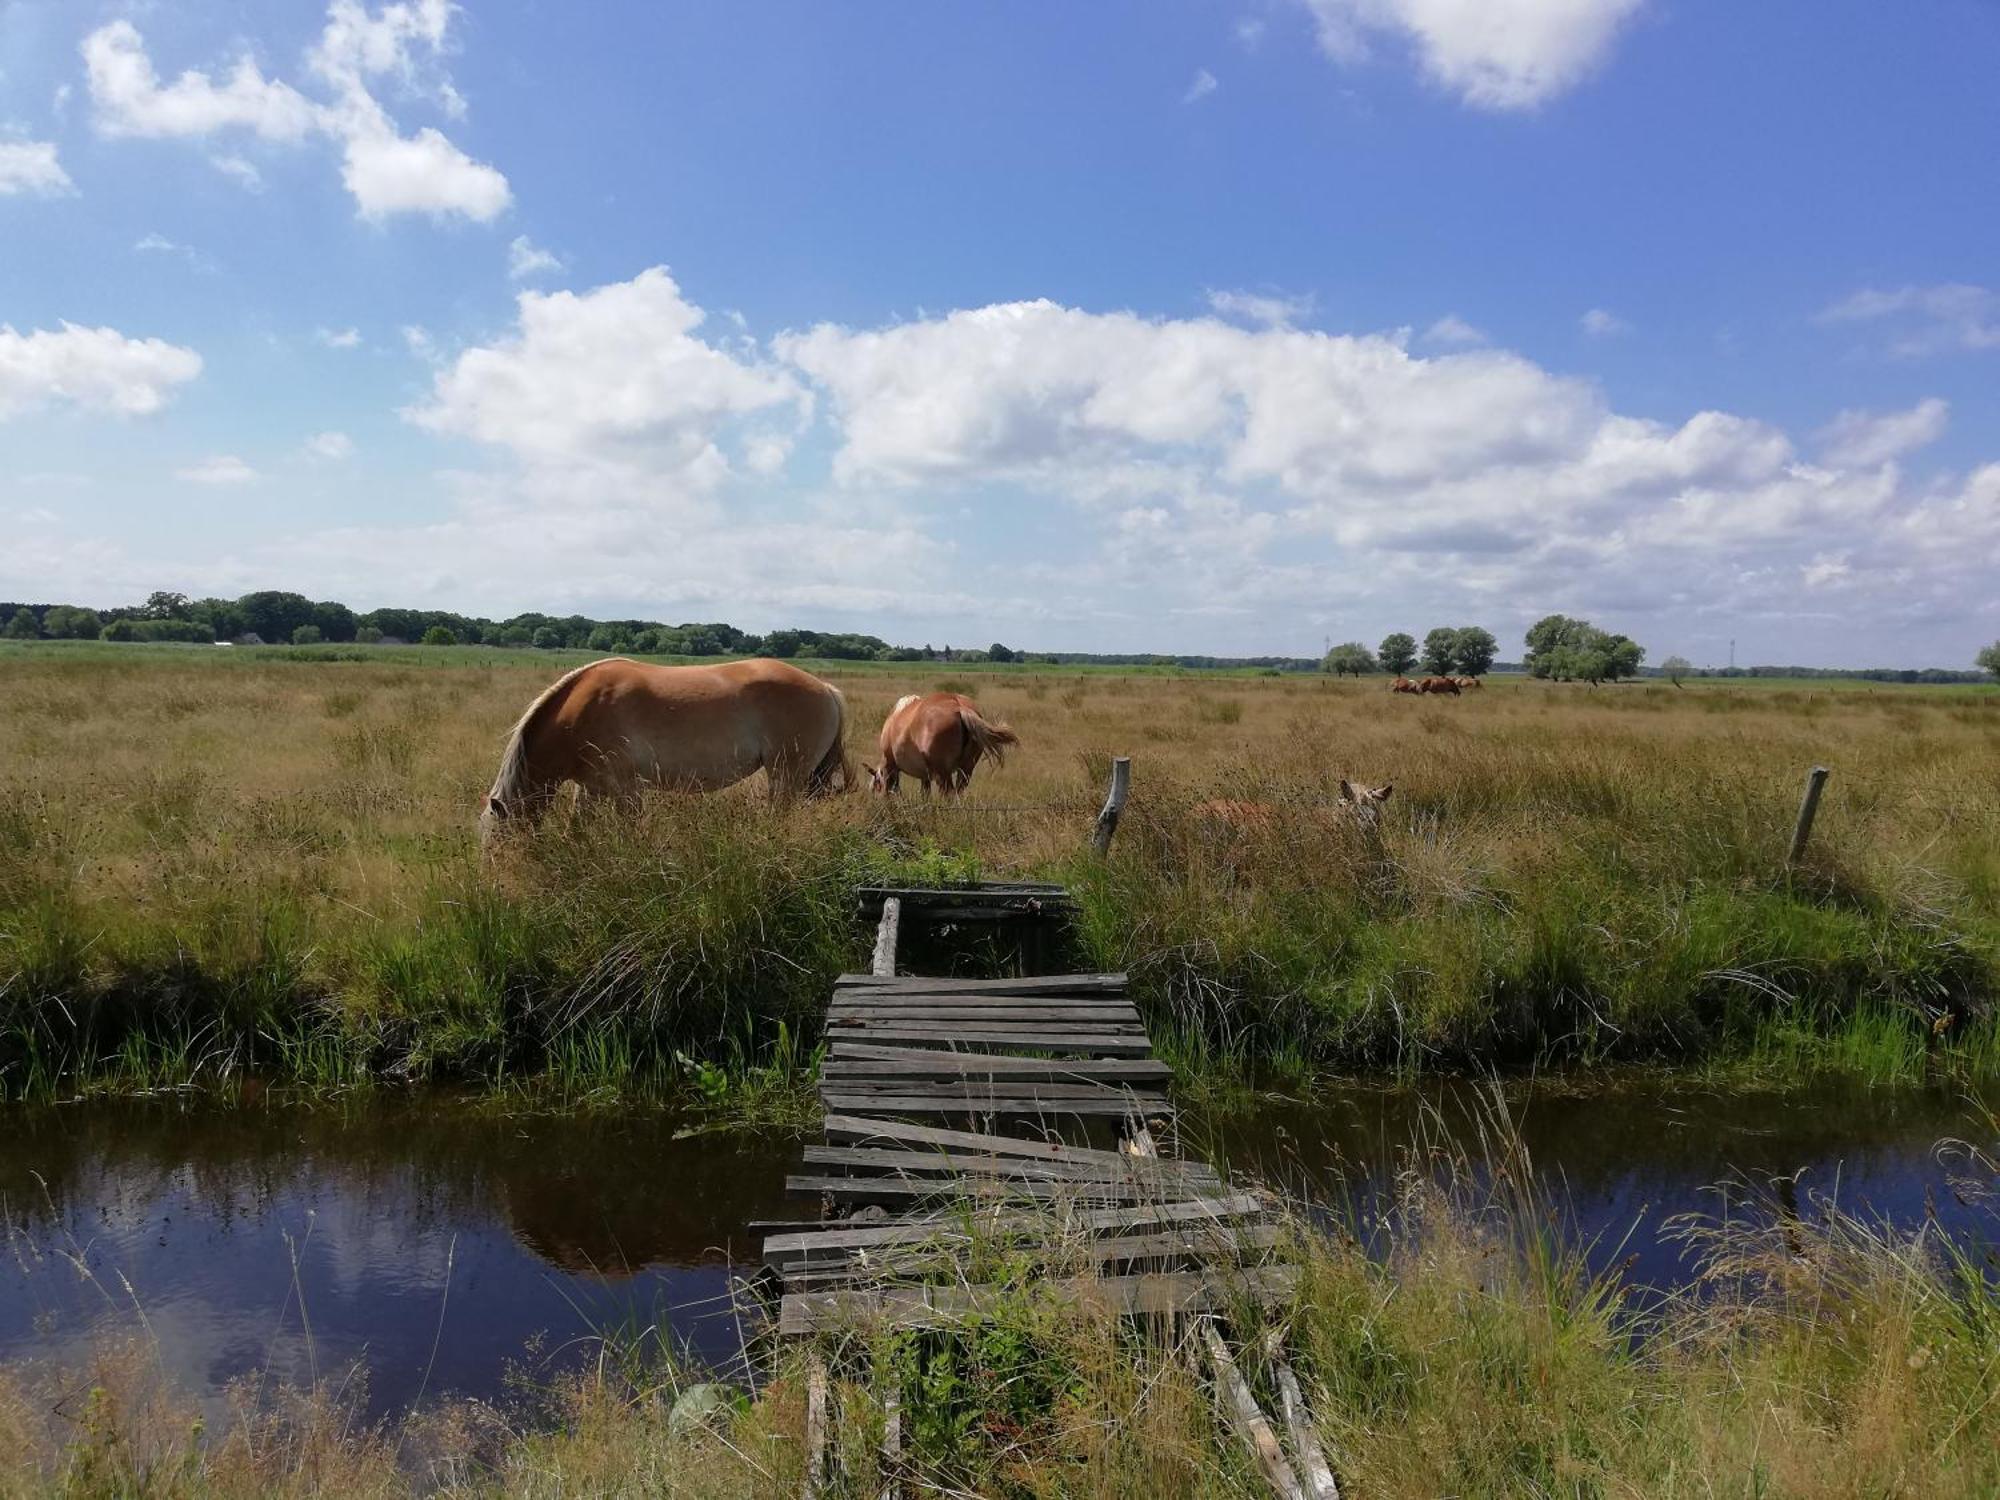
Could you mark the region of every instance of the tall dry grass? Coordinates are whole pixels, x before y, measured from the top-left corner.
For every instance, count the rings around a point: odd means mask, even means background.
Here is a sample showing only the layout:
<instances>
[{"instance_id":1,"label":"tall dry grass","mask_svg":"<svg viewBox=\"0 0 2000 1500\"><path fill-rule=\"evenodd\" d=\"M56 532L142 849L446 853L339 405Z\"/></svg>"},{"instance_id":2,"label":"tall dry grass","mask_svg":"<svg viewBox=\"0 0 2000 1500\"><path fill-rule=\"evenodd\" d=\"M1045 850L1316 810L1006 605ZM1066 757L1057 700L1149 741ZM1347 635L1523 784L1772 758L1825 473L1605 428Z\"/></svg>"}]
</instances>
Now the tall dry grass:
<instances>
[{"instance_id":1,"label":"tall dry grass","mask_svg":"<svg viewBox=\"0 0 2000 1500\"><path fill-rule=\"evenodd\" d=\"M809 1041L828 978L863 957L846 892L856 880L1034 874L1067 880L1083 899L1076 962L1132 971L1140 997L1189 1069L1402 1066L1746 1055L1797 1068L1824 1056L1877 1072L1995 1063L1991 1010L2000 941L2000 694L1884 687L1576 686L1500 680L1458 701L1391 697L1376 681L1007 670L828 668L849 698L852 748L868 759L874 727L902 691L955 683L1023 736L1004 771L981 770L965 809L855 798L774 813L751 788L703 801L657 799L637 823L582 815L481 872L472 823L508 724L558 667L472 650L357 661L284 654L131 648L0 652L0 1093L48 1090L82 1078L160 1080L261 1071L337 1083L392 1076L609 1081L680 1076L679 1053L736 1068ZM1135 799L1108 863L1082 852L1113 754L1135 758ZM1397 786L1377 842L1317 816L1340 776ZM1788 873L1782 860L1805 768L1834 768L1805 867ZM1264 800L1294 813L1267 830L1220 831L1189 811L1212 796Z\"/></svg>"}]
</instances>

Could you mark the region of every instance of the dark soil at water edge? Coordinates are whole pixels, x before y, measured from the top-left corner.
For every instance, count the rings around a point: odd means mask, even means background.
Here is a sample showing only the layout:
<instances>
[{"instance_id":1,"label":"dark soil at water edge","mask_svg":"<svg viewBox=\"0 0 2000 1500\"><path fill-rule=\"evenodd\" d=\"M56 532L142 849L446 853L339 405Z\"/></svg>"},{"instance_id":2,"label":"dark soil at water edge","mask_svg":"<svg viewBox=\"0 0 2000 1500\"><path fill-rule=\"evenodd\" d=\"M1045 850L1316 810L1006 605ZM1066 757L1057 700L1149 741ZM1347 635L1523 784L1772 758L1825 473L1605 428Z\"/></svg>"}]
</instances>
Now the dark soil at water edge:
<instances>
[{"instance_id":1,"label":"dark soil at water edge","mask_svg":"<svg viewBox=\"0 0 2000 1500\"><path fill-rule=\"evenodd\" d=\"M1446 1069L1755 1056L1777 1071L1833 1063L1884 1077L1994 1070L2000 896L2000 694L1646 688L1590 693L1523 681L1445 704L1391 702L1372 682L995 673L976 684L984 707L1013 723L1025 742L1003 772L981 771L966 809L857 798L773 813L754 793L654 801L637 821L585 816L479 864L472 820L508 724L546 679L531 663L478 665L0 653L0 1094L15 1097L259 1076L340 1086L387 1077L548 1086L559 1093L721 1091L807 1062L830 978L866 955L851 896L856 883L1012 876L1065 880L1083 903L1073 963L1129 970L1157 1035L1170 1033L1187 1079L1244 1071L1298 1079L1336 1068ZM1135 756L1135 798L1107 863L1081 852L1112 753ZM1343 774L1397 786L1375 841L1327 817L1333 786ZM1783 862L1804 766L1835 765L1805 862ZM855 750L904 685L877 671L844 679ZM1259 830L1217 831L1192 811L1216 794L1262 799L1282 815Z\"/></svg>"}]
</instances>

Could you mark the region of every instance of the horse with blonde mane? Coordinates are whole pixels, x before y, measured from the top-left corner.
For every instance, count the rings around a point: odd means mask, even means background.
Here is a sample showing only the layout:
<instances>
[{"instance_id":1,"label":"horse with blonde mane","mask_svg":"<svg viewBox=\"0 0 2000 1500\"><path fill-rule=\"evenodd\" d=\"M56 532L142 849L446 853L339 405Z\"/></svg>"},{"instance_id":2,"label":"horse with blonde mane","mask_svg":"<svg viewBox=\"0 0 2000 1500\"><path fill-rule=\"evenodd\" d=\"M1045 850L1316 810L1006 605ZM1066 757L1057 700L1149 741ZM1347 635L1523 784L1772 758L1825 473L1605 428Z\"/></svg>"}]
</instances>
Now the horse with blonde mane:
<instances>
[{"instance_id":1,"label":"horse with blonde mane","mask_svg":"<svg viewBox=\"0 0 2000 1500\"><path fill-rule=\"evenodd\" d=\"M1237 799L1215 799L1198 804L1192 811L1196 824L1233 836L1271 833L1278 827L1280 808L1266 802ZM1357 786L1343 777L1339 783L1339 795L1333 806L1313 805L1300 810L1306 821L1329 819L1370 831L1378 829L1382 807L1393 794L1393 782L1376 787Z\"/></svg>"},{"instance_id":2,"label":"horse with blonde mane","mask_svg":"<svg viewBox=\"0 0 2000 1500\"><path fill-rule=\"evenodd\" d=\"M909 694L899 699L882 726L879 739L880 765L868 767L872 789L885 795L896 791L902 774L919 780L927 798L935 781L946 798L962 794L982 756L990 755L997 766L1004 763L1004 748L1020 744L1012 727L987 721L971 698L951 692L935 692L925 695Z\"/></svg>"},{"instance_id":3,"label":"horse with blonde mane","mask_svg":"<svg viewBox=\"0 0 2000 1500\"><path fill-rule=\"evenodd\" d=\"M632 799L645 787L704 792L724 789L763 769L774 803L829 793L837 775L845 788L855 784L844 746L845 704L837 688L781 660L754 659L707 666L660 666L611 657L572 670L538 696L514 726L479 821L483 840L502 822L538 823L564 782L575 782L580 795Z\"/></svg>"},{"instance_id":4,"label":"horse with blonde mane","mask_svg":"<svg viewBox=\"0 0 2000 1500\"><path fill-rule=\"evenodd\" d=\"M1454 678L1443 676L1427 676L1418 683L1418 692L1428 695L1449 694L1453 696L1460 696L1460 686Z\"/></svg>"}]
</instances>

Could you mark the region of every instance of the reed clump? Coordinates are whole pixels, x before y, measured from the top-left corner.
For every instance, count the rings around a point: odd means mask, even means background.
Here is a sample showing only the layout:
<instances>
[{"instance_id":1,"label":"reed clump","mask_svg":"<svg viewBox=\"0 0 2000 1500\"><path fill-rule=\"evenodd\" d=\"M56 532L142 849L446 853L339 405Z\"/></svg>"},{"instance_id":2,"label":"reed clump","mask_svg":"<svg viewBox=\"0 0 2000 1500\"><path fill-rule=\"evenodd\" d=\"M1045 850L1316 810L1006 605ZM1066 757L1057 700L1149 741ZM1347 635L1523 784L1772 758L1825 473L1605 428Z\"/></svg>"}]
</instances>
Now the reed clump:
<instances>
[{"instance_id":1,"label":"reed clump","mask_svg":"<svg viewBox=\"0 0 2000 1500\"><path fill-rule=\"evenodd\" d=\"M0 649L0 1096L268 1075L342 1087L382 1077L677 1087L694 1061L733 1070L767 1066L778 1041L809 1060L828 980L866 955L847 892L856 881L1020 876L1066 880L1082 900L1074 961L1133 973L1137 995L1190 1074L1738 1057L1786 1068L1991 1072L2000 1055L1992 1013L2000 955L2000 694L1935 688L1641 684L1609 689L1502 680L1454 702L1391 697L1374 681L950 667L951 679L1017 727L1025 746L1002 772L982 767L965 807L855 797L773 811L753 787L706 799L653 798L636 820L586 809L480 863L473 820L510 722L561 665L479 649L337 652ZM897 695L942 684L939 667L826 667L848 697L850 746L860 760ZM1083 846L1115 754L1135 756L1135 798L1107 862ZM1834 768L1805 863L1783 863L1805 767ZM1330 815L1339 777L1396 788L1373 832ZM1259 827L1220 831L1195 810L1215 797L1266 802L1279 816Z\"/></svg>"}]
</instances>

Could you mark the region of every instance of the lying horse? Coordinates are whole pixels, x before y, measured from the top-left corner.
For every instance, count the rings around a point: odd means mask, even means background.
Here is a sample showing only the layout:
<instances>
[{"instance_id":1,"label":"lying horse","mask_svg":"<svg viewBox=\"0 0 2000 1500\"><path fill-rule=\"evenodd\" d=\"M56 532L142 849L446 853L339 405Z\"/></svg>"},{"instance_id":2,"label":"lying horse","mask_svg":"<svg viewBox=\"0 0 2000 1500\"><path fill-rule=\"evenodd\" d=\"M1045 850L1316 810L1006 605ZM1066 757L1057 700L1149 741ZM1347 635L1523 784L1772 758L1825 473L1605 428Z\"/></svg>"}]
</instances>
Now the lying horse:
<instances>
[{"instance_id":1,"label":"lying horse","mask_svg":"<svg viewBox=\"0 0 2000 1500\"><path fill-rule=\"evenodd\" d=\"M1422 691L1418 683L1404 676L1398 675L1389 685L1389 692L1396 693L1416 694Z\"/></svg>"},{"instance_id":2,"label":"lying horse","mask_svg":"<svg viewBox=\"0 0 2000 1500\"><path fill-rule=\"evenodd\" d=\"M1459 684L1452 677L1438 676L1430 676L1421 680L1418 686L1418 691L1424 694L1449 694L1455 696L1460 694Z\"/></svg>"},{"instance_id":3,"label":"lying horse","mask_svg":"<svg viewBox=\"0 0 2000 1500\"><path fill-rule=\"evenodd\" d=\"M782 660L756 659L709 666L659 666L611 657L571 670L538 697L514 726L479 822L484 840L502 820L540 821L563 782L575 782L581 795L633 798L643 786L706 792L728 787L763 769L774 802L827 793L836 775L850 788L855 780L844 749L845 705L839 690Z\"/></svg>"},{"instance_id":4,"label":"lying horse","mask_svg":"<svg viewBox=\"0 0 2000 1500\"><path fill-rule=\"evenodd\" d=\"M1268 802L1218 798L1195 806L1192 817L1199 824L1230 835L1267 834L1277 827L1281 810ZM1343 777L1339 784L1339 799L1330 807L1314 807L1306 810L1307 817L1326 817L1372 832L1379 828L1381 809L1393 793L1393 782L1378 787L1356 786Z\"/></svg>"},{"instance_id":5,"label":"lying horse","mask_svg":"<svg viewBox=\"0 0 2000 1500\"><path fill-rule=\"evenodd\" d=\"M1019 745L1018 737L1010 726L987 721L970 698L955 693L936 692L926 695L911 694L899 699L881 728L879 743L881 765L868 767L873 790L885 794L895 792L904 773L920 781L928 798L935 780L946 797L962 794L982 756L991 754L996 766L1004 763L1004 747Z\"/></svg>"}]
</instances>

